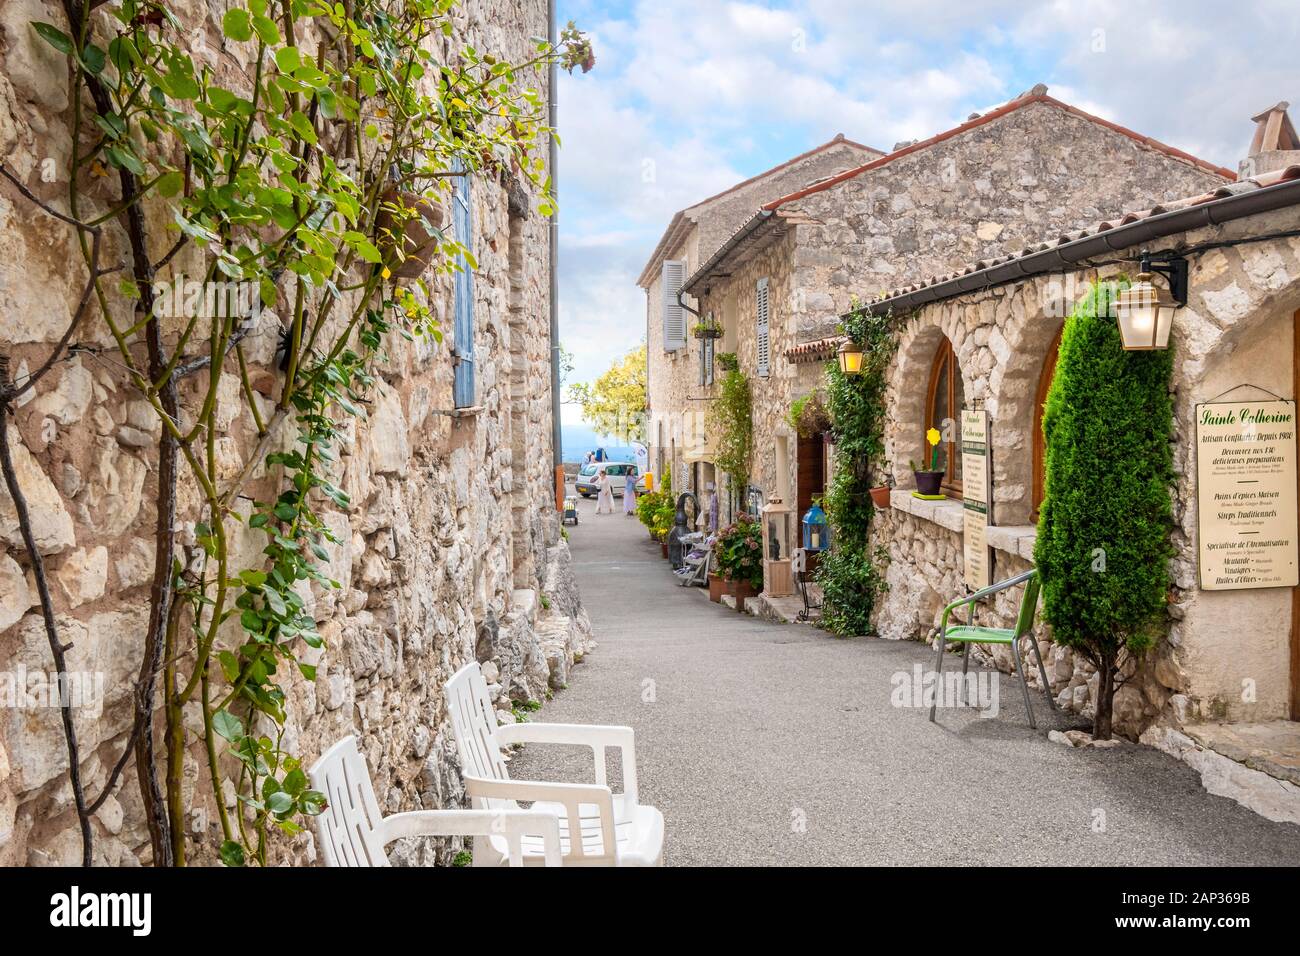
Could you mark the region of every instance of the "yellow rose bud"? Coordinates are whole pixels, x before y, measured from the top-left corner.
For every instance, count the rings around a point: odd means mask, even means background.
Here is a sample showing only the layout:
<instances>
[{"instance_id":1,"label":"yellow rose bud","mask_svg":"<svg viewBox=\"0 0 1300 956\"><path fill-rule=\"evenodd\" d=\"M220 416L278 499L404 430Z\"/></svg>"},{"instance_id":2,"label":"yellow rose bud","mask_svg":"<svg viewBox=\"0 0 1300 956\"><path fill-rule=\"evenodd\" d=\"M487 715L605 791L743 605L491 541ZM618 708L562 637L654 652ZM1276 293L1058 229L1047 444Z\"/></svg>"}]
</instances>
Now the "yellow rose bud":
<instances>
[{"instance_id":1,"label":"yellow rose bud","mask_svg":"<svg viewBox=\"0 0 1300 956\"><path fill-rule=\"evenodd\" d=\"M381 272L382 279L388 280L391 276L391 272L388 267L384 267Z\"/></svg>"}]
</instances>

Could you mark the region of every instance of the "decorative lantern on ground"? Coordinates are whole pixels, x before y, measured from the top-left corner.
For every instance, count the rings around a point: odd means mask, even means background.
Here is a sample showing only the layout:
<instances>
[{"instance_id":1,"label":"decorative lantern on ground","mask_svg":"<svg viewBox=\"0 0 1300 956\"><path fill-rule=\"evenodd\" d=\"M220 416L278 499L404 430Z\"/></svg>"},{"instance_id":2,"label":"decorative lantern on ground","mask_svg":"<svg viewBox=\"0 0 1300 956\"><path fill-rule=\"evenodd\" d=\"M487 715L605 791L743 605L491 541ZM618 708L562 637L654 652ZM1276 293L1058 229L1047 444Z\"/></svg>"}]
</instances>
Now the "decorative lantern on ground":
<instances>
[{"instance_id":1,"label":"decorative lantern on ground","mask_svg":"<svg viewBox=\"0 0 1300 956\"><path fill-rule=\"evenodd\" d=\"M815 501L802 518L802 546L805 551L811 553L817 553L828 550L830 546L830 528L826 513Z\"/></svg>"},{"instance_id":2,"label":"decorative lantern on ground","mask_svg":"<svg viewBox=\"0 0 1300 956\"><path fill-rule=\"evenodd\" d=\"M761 518L762 526L763 573L764 593L772 597L789 596L793 591L793 582L791 562L793 541L792 510L778 497L772 497L762 510Z\"/></svg>"}]
</instances>

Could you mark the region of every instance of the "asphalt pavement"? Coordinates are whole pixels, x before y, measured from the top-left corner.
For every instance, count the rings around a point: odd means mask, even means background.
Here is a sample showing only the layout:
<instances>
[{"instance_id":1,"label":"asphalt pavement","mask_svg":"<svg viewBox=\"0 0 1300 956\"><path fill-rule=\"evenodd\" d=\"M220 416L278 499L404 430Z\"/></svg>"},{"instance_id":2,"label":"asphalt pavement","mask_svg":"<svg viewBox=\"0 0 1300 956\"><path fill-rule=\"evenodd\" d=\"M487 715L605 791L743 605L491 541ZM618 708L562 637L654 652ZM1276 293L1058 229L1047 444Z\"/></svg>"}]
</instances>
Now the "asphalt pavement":
<instances>
[{"instance_id":1,"label":"asphalt pavement","mask_svg":"<svg viewBox=\"0 0 1300 956\"><path fill-rule=\"evenodd\" d=\"M667 865L949 865L958 864L1157 865L1300 864L1300 826L1272 823L1228 799L1207 794L1193 769L1156 750L1135 744L1104 750L1074 750L1046 739L1047 729L1071 725L1052 715L1041 695L1031 691L1040 729L1029 729L1018 684L1005 674L983 678L1000 680L997 717L980 717L974 709L941 709L934 725L921 707L897 706L896 688L917 664L930 668L933 654L922 644L866 638L838 639L811 626L771 624L709 602L703 589L681 589L639 521L622 515L595 516L595 501L580 499L581 521L568 529L582 595L599 645L573 672L568 686L531 718L540 721L631 725L635 729L641 799L665 814ZM590 751L531 745L512 759L509 772L517 779L591 781Z\"/></svg>"}]
</instances>

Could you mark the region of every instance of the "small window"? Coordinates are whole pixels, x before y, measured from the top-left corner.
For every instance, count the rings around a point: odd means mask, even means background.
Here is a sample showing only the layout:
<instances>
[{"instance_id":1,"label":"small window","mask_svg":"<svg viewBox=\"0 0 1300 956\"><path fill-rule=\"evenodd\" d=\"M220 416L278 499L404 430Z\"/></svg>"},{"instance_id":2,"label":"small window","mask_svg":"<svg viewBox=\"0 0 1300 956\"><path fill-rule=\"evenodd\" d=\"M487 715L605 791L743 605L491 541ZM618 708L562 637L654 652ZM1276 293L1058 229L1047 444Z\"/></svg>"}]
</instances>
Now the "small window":
<instances>
[{"instance_id":1,"label":"small window","mask_svg":"<svg viewBox=\"0 0 1300 956\"><path fill-rule=\"evenodd\" d=\"M925 431L935 427L941 434L940 450L945 474L943 485L945 490L959 494L961 490L960 414L964 406L964 391L961 373L950 341L945 337L937 350L931 374L925 424ZM923 432L921 438L922 458L919 462L924 470L929 468L931 449Z\"/></svg>"}]
</instances>

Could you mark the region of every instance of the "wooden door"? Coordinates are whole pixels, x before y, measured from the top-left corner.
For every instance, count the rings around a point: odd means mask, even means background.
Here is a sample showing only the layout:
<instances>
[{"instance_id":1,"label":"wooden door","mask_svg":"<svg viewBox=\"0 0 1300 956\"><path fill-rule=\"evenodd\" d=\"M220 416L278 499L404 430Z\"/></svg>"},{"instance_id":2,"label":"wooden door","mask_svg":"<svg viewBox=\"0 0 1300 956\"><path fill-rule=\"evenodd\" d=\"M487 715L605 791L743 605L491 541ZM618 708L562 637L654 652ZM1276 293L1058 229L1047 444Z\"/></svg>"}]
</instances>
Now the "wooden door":
<instances>
[{"instance_id":1,"label":"wooden door","mask_svg":"<svg viewBox=\"0 0 1300 956\"><path fill-rule=\"evenodd\" d=\"M796 504L796 521L800 521L811 505L814 496L819 496L824 493L825 481L823 439L819 434L808 438L800 436L797 443Z\"/></svg>"}]
</instances>

